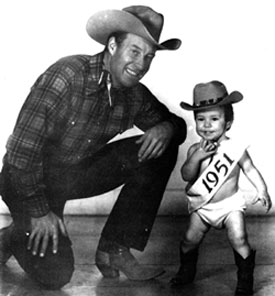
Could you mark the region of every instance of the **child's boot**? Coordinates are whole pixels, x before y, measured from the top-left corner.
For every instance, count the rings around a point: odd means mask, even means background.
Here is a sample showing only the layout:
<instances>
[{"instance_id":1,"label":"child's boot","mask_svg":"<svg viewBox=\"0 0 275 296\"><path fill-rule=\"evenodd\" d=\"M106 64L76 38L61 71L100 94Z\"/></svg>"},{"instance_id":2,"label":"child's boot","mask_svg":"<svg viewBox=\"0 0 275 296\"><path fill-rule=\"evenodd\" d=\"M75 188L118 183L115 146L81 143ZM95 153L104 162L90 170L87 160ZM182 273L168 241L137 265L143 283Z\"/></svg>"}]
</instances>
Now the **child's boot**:
<instances>
[{"instance_id":1,"label":"child's boot","mask_svg":"<svg viewBox=\"0 0 275 296\"><path fill-rule=\"evenodd\" d=\"M183 253L181 247L180 248L180 267L177 273L174 278L172 278L170 282L172 286L173 287L182 286L187 284L193 282L194 279L196 274L196 268L198 257L198 248L192 250L186 253Z\"/></svg>"},{"instance_id":2,"label":"child's boot","mask_svg":"<svg viewBox=\"0 0 275 296\"><path fill-rule=\"evenodd\" d=\"M245 296L253 295L253 282L254 280L253 275L255 264L255 256L256 252L255 250L251 250L250 255L245 259L238 253L234 250L234 252L235 262L238 268L237 275L237 285L235 293L235 296L242 296L247 295Z\"/></svg>"}]
</instances>

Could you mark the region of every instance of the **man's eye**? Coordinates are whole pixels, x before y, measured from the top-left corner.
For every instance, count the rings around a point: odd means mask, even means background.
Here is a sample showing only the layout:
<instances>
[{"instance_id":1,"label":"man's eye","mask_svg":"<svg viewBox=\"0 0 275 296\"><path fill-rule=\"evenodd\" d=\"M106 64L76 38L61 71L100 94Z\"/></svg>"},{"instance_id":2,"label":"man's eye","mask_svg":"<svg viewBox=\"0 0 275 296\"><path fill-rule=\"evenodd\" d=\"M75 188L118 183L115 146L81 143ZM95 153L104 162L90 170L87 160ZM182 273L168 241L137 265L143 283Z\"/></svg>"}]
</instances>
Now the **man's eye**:
<instances>
[{"instance_id":1,"label":"man's eye","mask_svg":"<svg viewBox=\"0 0 275 296\"><path fill-rule=\"evenodd\" d=\"M156 56L154 55L148 55L147 58L149 60L154 60L152 59Z\"/></svg>"},{"instance_id":2,"label":"man's eye","mask_svg":"<svg viewBox=\"0 0 275 296\"><path fill-rule=\"evenodd\" d=\"M139 54L140 53L136 50L132 50L132 54L135 56L138 56Z\"/></svg>"}]
</instances>

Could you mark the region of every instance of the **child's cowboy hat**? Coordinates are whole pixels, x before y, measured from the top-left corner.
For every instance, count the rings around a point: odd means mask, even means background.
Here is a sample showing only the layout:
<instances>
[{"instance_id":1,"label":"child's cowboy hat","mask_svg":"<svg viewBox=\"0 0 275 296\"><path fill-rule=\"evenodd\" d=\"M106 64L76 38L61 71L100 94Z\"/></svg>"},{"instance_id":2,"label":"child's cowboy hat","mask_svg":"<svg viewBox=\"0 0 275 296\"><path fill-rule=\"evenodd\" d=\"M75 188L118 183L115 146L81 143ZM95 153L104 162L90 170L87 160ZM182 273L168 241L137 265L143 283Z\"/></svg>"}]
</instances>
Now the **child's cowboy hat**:
<instances>
[{"instance_id":1,"label":"child's cowboy hat","mask_svg":"<svg viewBox=\"0 0 275 296\"><path fill-rule=\"evenodd\" d=\"M207 83L201 83L196 85L193 92L193 105L183 102L180 103L180 105L183 109L190 110L203 110L217 106L221 106L223 105L237 103L243 99L243 95L237 91L233 91L229 95L224 84L218 81L212 81Z\"/></svg>"},{"instance_id":2,"label":"child's cowboy hat","mask_svg":"<svg viewBox=\"0 0 275 296\"><path fill-rule=\"evenodd\" d=\"M135 34L147 40L157 47L158 50L166 49L169 50L174 50L179 48L181 44L181 40L177 39L170 39L159 44L159 38L163 27L164 19L163 15L146 6L132 6L119 10L104 10L96 13L90 17L87 23L86 29L90 37L101 44L106 45L109 37L111 33L118 32L120 31Z\"/></svg>"}]
</instances>

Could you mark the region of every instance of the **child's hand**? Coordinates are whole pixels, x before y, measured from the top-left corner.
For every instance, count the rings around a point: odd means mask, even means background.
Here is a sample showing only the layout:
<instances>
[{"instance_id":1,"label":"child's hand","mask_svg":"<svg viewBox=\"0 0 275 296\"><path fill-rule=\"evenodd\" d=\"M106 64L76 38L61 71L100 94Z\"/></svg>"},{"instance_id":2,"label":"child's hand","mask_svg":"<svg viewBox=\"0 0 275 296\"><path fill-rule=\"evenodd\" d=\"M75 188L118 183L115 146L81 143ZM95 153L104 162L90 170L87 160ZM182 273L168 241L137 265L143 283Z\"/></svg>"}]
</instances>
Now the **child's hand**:
<instances>
[{"instance_id":1,"label":"child's hand","mask_svg":"<svg viewBox=\"0 0 275 296\"><path fill-rule=\"evenodd\" d=\"M254 204L258 202L259 201L261 202L264 207L266 207L266 214L270 210L272 206L272 202L270 197L268 193L269 192L260 192L262 193L258 193L256 197L252 203Z\"/></svg>"},{"instance_id":2,"label":"child's hand","mask_svg":"<svg viewBox=\"0 0 275 296\"><path fill-rule=\"evenodd\" d=\"M208 141L203 139L202 141L201 139L200 145L197 151L197 152L200 156L201 159L205 159L216 153L218 146L219 145L215 142Z\"/></svg>"}]
</instances>

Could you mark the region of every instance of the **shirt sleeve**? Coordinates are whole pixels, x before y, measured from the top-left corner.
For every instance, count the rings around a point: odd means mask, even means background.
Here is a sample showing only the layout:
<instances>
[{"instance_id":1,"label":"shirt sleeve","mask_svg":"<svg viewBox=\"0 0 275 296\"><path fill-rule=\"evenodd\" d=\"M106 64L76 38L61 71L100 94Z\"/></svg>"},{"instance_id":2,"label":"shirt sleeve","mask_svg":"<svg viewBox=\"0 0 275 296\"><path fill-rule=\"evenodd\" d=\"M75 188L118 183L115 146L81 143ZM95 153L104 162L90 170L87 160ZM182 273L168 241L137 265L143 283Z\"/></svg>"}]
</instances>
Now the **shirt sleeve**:
<instances>
[{"instance_id":1,"label":"shirt sleeve","mask_svg":"<svg viewBox=\"0 0 275 296\"><path fill-rule=\"evenodd\" d=\"M135 125L141 129L145 131L150 128L159 123L165 121L167 121L171 123L174 129L174 134L173 138L176 143L179 144L183 143L185 141L187 134L187 126L185 120L173 113L150 92L144 85L140 84L139 88L137 90L137 95L142 101L141 106L142 106L135 118Z\"/></svg>"},{"instance_id":2,"label":"shirt sleeve","mask_svg":"<svg viewBox=\"0 0 275 296\"><path fill-rule=\"evenodd\" d=\"M45 192L45 186L43 182L43 148L45 143L50 136L53 129L54 123L59 113L59 104L62 98L66 97L69 86L67 80L60 70L57 64L55 64L39 77L30 92L20 112L12 134L9 138L6 146L7 150L5 159L10 167L10 171L18 193L30 215L33 217L39 217L48 213L49 207Z\"/></svg>"}]
</instances>

